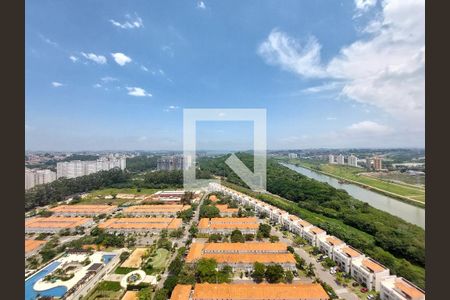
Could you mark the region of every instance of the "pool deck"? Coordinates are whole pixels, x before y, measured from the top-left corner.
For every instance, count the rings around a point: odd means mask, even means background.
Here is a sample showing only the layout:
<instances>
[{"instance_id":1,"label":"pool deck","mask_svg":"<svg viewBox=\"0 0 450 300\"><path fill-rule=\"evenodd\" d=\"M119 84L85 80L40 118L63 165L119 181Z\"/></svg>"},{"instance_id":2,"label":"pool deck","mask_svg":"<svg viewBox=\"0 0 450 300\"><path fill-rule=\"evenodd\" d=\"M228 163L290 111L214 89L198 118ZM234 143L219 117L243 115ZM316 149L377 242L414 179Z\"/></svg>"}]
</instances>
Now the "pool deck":
<instances>
[{"instance_id":1,"label":"pool deck","mask_svg":"<svg viewBox=\"0 0 450 300\"><path fill-rule=\"evenodd\" d=\"M66 263L75 262L83 262L86 258L90 259L91 263L86 266L84 266L73 275L75 276L66 281L58 280L54 282L48 282L43 280L43 278L36 282L33 288L36 291L44 291L55 287L62 286L66 286L68 291L70 289L74 286L87 274L89 267L96 263L103 263L103 256L110 254L116 254L117 253L103 252L95 252L91 255L87 254L69 254L58 259L57 261L61 263L51 274L53 273Z\"/></svg>"}]
</instances>

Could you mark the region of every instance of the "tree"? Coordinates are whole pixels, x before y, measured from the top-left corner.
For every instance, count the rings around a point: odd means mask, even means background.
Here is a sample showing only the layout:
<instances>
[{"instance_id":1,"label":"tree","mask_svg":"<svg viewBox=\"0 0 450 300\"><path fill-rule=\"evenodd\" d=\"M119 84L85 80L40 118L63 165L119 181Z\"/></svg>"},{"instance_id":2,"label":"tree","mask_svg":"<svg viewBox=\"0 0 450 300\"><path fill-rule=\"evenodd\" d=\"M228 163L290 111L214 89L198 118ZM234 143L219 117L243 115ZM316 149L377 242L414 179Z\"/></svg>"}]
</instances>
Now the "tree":
<instances>
[{"instance_id":1,"label":"tree","mask_svg":"<svg viewBox=\"0 0 450 300\"><path fill-rule=\"evenodd\" d=\"M173 275L178 275L181 271L182 268L184 264L180 257L178 255L170 264L168 268L169 273Z\"/></svg>"},{"instance_id":2,"label":"tree","mask_svg":"<svg viewBox=\"0 0 450 300\"><path fill-rule=\"evenodd\" d=\"M208 242L212 242L215 243L221 240L222 239L222 235L218 234L210 234L208 240Z\"/></svg>"},{"instance_id":3,"label":"tree","mask_svg":"<svg viewBox=\"0 0 450 300\"><path fill-rule=\"evenodd\" d=\"M167 229L163 229L162 231L161 229L160 236L162 238L167 238L168 234L168 230Z\"/></svg>"},{"instance_id":4,"label":"tree","mask_svg":"<svg viewBox=\"0 0 450 300\"><path fill-rule=\"evenodd\" d=\"M189 233L194 236L195 235L198 233L198 227L196 225L192 225L189 230Z\"/></svg>"},{"instance_id":5,"label":"tree","mask_svg":"<svg viewBox=\"0 0 450 300\"><path fill-rule=\"evenodd\" d=\"M154 295L153 300L167 300L168 296L168 292L167 290L163 288L164 289L160 289L156 291Z\"/></svg>"},{"instance_id":6,"label":"tree","mask_svg":"<svg viewBox=\"0 0 450 300\"><path fill-rule=\"evenodd\" d=\"M126 260L130 255L130 252L126 251L125 251L121 253L120 256L120 261L122 262Z\"/></svg>"},{"instance_id":7,"label":"tree","mask_svg":"<svg viewBox=\"0 0 450 300\"><path fill-rule=\"evenodd\" d=\"M204 205L200 207L200 212L199 214L201 218L211 218L220 217L220 213L219 209L215 206L211 205Z\"/></svg>"},{"instance_id":8,"label":"tree","mask_svg":"<svg viewBox=\"0 0 450 300\"><path fill-rule=\"evenodd\" d=\"M277 242L279 241L279 237L274 235L271 235L269 238L270 242L273 243Z\"/></svg>"},{"instance_id":9,"label":"tree","mask_svg":"<svg viewBox=\"0 0 450 300\"><path fill-rule=\"evenodd\" d=\"M314 277L315 275L315 266L311 263L310 262L306 269L306 275L309 277Z\"/></svg>"},{"instance_id":10,"label":"tree","mask_svg":"<svg viewBox=\"0 0 450 300\"><path fill-rule=\"evenodd\" d=\"M177 217L182 219L184 221L182 222L187 222L191 220L194 214L193 210L194 209L191 208L187 209L177 213Z\"/></svg>"},{"instance_id":11,"label":"tree","mask_svg":"<svg viewBox=\"0 0 450 300\"><path fill-rule=\"evenodd\" d=\"M177 285L178 281L178 277L175 275L169 275L166 279L163 285L163 288L167 290L169 295L171 294L175 286Z\"/></svg>"},{"instance_id":12,"label":"tree","mask_svg":"<svg viewBox=\"0 0 450 300\"><path fill-rule=\"evenodd\" d=\"M230 241L233 243L243 243L245 242L245 238L242 233L241 231L236 229L237 230L233 230L230 236Z\"/></svg>"},{"instance_id":13,"label":"tree","mask_svg":"<svg viewBox=\"0 0 450 300\"><path fill-rule=\"evenodd\" d=\"M285 272L285 278L287 283L292 283L293 279L294 279L294 275L293 275L292 271L289 270Z\"/></svg>"},{"instance_id":14,"label":"tree","mask_svg":"<svg viewBox=\"0 0 450 300\"><path fill-rule=\"evenodd\" d=\"M299 236L296 236L293 241L293 243L297 246L299 246L307 244L306 240L303 238Z\"/></svg>"},{"instance_id":15,"label":"tree","mask_svg":"<svg viewBox=\"0 0 450 300\"><path fill-rule=\"evenodd\" d=\"M171 237L175 238L179 238L183 236L184 230L181 228L179 228L179 229L171 231L169 235Z\"/></svg>"},{"instance_id":16,"label":"tree","mask_svg":"<svg viewBox=\"0 0 450 300\"><path fill-rule=\"evenodd\" d=\"M271 226L267 224L263 224L263 223L259 225L258 233L260 233L261 234L263 238L269 238L271 231Z\"/></svg>"},{"instance_id":17,"label":"tree","mask_svg":"<svg viewBox=\"0 0 450 300\"><path fill-rule=\"evenodd\" d=\"M282 266L278 264L273 264L275 265L270 265L266 267L265 276L266 280L270 283L278 283L283 279L284 275L284 270Z\"/></svg>"},{"instance_id":18,"label":"tree","mask_svg":"<svg viewBox=\"0 0 450 300\"><path fill-rule=\"evenodd\" d=\"M287 249L290 253L294 253L295 251L293 247L292 246L288 246Z\"/></svg>"},{"instance_id":19,"label":"tree","mask_svg":"<svg viewBox=\"0 0 450 300\"><path fill-rule=\"evenodd\" d=\"M214 283L218 280L217 275L217 264L216 260L212 259L202 258L197 262L196 267L196 276L199 280L200 283L205 282Z\"/></svg>"},{"instance_id":20,"label":"tree","mask_svg":"<svg viewBox=\"0 0 450 300\"><path fill-rule=\"evenodd\" d=\"M172 248L172 242L166 238L160 238L157 242L157 247L159 248L163 248L168 250L169 252Z\"/></svg>"},{"instance_id":21,"label":"tree","mask_svg":"<svg viewBox=\"0 0 450 300\"><path fill-rule=\"evenodd\" d=\"M262 282L262 281L264 278L266 269L264 264L257 262L255 262L253 268L252 276L257 283Z\"/></svg>"},{"instance_id":22,"label":"tree","mask_svg":"<svg viewBox=\"0 0 450 300\"><path fill-rule=\"evenodd\" d=\"M253 241L255 237L255 235L253 234L244 234L245 240L246 241Z\"/></svg>"}]
</instances>

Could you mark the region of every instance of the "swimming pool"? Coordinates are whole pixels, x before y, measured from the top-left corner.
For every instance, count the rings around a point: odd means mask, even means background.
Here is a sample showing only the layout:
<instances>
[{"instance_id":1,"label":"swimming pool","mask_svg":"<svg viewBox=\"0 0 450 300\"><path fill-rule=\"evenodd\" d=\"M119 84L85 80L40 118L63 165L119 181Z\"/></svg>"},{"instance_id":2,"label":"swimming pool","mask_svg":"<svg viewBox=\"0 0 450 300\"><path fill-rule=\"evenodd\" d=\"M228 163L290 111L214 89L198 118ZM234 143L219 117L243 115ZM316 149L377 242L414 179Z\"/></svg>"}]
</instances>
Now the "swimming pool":
<instances>
[{"instance_id":1,"label":"swimming pool","mask_svg":"<svg viewBox=\"0 0 450 300\"><path fill-rule=\"evenodd\" d=\"M113 254L106 254L102 256L102 261L106 264L107 264L117 255Z\"/></svg>"},{"instance_id":2,"label":"swimming pool","mask_svg":"<svg viewBox=\"0 0 450 300\"><path fill-rule=\"evenodd\" d=\"M34 300L41 296L46 296L61 297L67 292L67 288L64 286L59 286L43 291L36 292L33 288L34 284L39 280L47 275L57 268L60 264L60 262L56 261L48 265L40 271L29 278L25 282L25 300Z\"/></svg>"}]
</instances>

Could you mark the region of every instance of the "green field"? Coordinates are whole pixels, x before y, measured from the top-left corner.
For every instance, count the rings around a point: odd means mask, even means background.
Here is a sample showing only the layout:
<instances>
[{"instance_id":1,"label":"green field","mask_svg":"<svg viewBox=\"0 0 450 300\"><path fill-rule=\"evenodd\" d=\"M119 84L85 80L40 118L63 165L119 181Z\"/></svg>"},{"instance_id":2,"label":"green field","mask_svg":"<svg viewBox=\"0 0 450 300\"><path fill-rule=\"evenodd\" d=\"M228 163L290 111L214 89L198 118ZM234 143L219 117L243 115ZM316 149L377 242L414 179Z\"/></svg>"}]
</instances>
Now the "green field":
<instances>
[{"instance_id":1,"label":"green field","mask_svg":"<svg viewBox=\"0 0 450 300\"><path fill-rule=\"evenodd\" d=\"M152 257L152 265L154 269L162 269L166 266L167 260L169 256L169 251L166 249L161 248L156 250L156 256Z\"/></svg>"},{"instance_id":2,"label":"green field","mask_svg":"<svg viewBox=\"0 0 450 300\"><path fill-rule=\"evenodd\" d=\"M129 199L104 199L105 196L117 194L121 193L126 194L149 195L153 194L159 190L157 189L141 188L139 193L136 188L125 188L121 189L115 188L106 188L104 189L97 190L88 194L88 196L81 200L80 204L106 204L111 203L116 205L120 205L127 202L132 201Z\"/></svg>"},{"instance_id":3,"label":"green field","mask_svg":"<svg viewBox=\"0 0 450 300\"><path fill-rule=\"evenodd\" d=\"M315 170L325 173L331 176L346 180L350 180L373 189L376 192L385 192L388 196L393 196L399 199L412 200L421 201L419 202L425 203L425 189L421 187L414 187L409 184L404 184L395 182L390 182L380 179L362 174L360 173L364 173L363 169L349 166L341 165L321 164L317 162L306 162L302 160L294 159L287 162L294 164Z\"/></svg>"},{"instance_id":4,"label":"green field","mask_svg":"<svg viewBox=\"0 0 450 300\"><path fill-rule=\"evenodd\" d=\"M83 300L102 300L106 299L113 300L119 300L121 297L123 293L119 282L105 281L103 281L98 284L94 290L85 297L84 296Z\"/></svg>"}]
</instances>

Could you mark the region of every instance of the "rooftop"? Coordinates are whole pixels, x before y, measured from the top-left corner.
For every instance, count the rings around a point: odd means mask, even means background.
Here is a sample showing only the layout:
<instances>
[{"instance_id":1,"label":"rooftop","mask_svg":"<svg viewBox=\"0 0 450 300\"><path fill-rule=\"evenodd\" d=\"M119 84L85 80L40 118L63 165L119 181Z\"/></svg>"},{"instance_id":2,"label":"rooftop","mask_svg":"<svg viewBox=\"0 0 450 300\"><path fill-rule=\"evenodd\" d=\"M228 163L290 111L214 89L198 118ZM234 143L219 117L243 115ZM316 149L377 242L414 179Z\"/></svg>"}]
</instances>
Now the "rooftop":
<instances>
[{"instance_id":1,"label":"rooftop","mask_svg":"<svg viewBox=\"0 0 450 300\"><path fill-rule=\"evenodd\" d=\"M229 208L227 204L222 204L224 205L215 204L216 208L218 208L221 213L236 213L238 212L238 208Z\"/></svg>"},{"instance_id":2,"label":"rooftop","mask_svg":"<svg viewBox=\"0 0 450 300\"><path fill-rule=\"evenodd\" d=\"M100 213L109 213L113 211L117 208L117 206L109 205L62 205L48 209L51 211L55 213Z\"/></svg>"},{"instance_id":3,"label":"rooftop","mask_svg":"<svg viewBox=\"0 0 450 300\"><path fill-rule=\"evenodd\" d=\"M325 231L318 227L315 227L315 226L311 228L310 231L317 235L318 234L325 233Z\"/></svg>"},{"instance_id":4,"label":"rooftop","mask_svg":"<svg viewBox=\"0 0 450 300\"><path fill-rule=\"evenodd\" d=\"M26 228L59 228L63 229L68 228L74 228L78 226L81 226L93 220L89 218L77 217L58 217L52 216L47 218L43 217L39 217L27 219L26 218L25 225Z\"/></svg>"},{"instance_id":5,"label":"rooftop","mask_svg":"<svg viewBox=\"0 0 450 300\"><path fill-rule=\"evenodd\" d=\"M362 265L369 269L371 272L376 273L386 270L386 268L380 264L376 262L371 259L363 259L362 261Z\"/></svg>"},{"instance_id":6,"label":"rooftop","mask_svg":"<svg viewBox=\"0 0 450 300\"><path fill-rule=\"evenodd\" d=\"M343 244L344 242L336 238L336 237L331 236L326 238L326 241L333 246L337 246Z\"/></svg>"},{"instance_id":7,"label":"rooftop","mask_svg":"<svg viewBox=\"0 0 450 300\"><path fill-rule=\"evenodd\" d=\"M176 213L180 211L185 210L189 208L189 206L179 205L176 204L172 205L142 205L130 206L124 209L123 212L126 213Z\"/></svg>"},{"instance_id":8,"label":"rooftop","mask_svg":"<svg viewBox=\"0 0 450 300\"><path fill-rule=\"evenodd\" d=\"M114 218L105 221L98 226L99 228L108 229L177 229L182 225L182 220L178 218Z\"/></svg>"},{"instance_id":9,"label":"rooftop","mask_svg":"<svg viewBox=\"0 0 450 300\"><path fill-rule=\"evenodd\" d=\"M422 291L417 288L405 280L401 278L397 278L394 284L396 290L408 296L408 298L413 299L420 299L424 297L425 295Z\"/></svg>"},{"instance_id":10,"label":"rooftop","mask_svg":"<svg viewBox=\"0 0 450 300\"><path fill-rule=\"evenodd\" d=\"M191 292L192 287L191 285L187 285L177 284L173 290L172 293L170 300L188 300Z\"/></svg>"},{"instance_id":11,"label":"rooftop","mask_svg":"<svg viewBox=\"0 0 450 300\"><path fill-rule=\"evenodd\" d=\"M347 246L348 247L344 247L340 250L348 256L351 257L358 257L362 255L363 254L359 252L352 248Z\"/></svg>"},{"instance_id":12,"label":"rooftop","mask_svg":"<svg viewBox=\"0 0 450 300\"><path fill-rule=\"evenodd\" d=\"M252 216L248 218L213 218L211 219L203 218L199 221L198 228L201 229L205 229L209 228L214 229L258 229L259 225L258 220Z\"/></svg>"},{"instance_id":13,"label":"rooftop","mask_svg":"<svg viewBox=\"0 0 450 300\"><path fill-rule=\"evenodd\" d=\"M277 299L300 299L304 300L308 299L329 299L329 296L320 284L268 284L264 283L258 284L212 284L204 283L195 285L193 296L194 299L245 299L247 300L252 299L257 300L262 299L266 300Z\"/></svg>"},{"instance_id":14,"label":"rooftop","mask_svg":"<svg viewBox=\"0 0 450 300\"><path fill-rule=\"evenodd\" d=\"M31 252L32 251L38 248L42 245L46 243L46 241L38 240L25 239L25 253Z\"/></svg>"}]
</instances>

